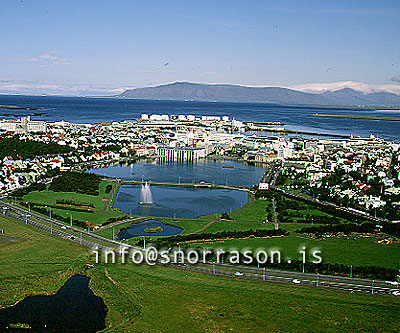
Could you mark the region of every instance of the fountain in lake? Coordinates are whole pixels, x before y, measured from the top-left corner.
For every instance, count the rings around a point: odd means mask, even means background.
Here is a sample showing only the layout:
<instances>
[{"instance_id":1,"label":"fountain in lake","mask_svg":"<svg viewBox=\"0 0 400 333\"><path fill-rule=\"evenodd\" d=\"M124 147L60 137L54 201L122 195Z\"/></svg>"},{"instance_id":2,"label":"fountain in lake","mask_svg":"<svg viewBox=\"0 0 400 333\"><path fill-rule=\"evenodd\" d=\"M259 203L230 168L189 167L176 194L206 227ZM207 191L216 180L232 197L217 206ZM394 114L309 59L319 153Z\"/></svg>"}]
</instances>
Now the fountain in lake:
<instances>
[{"instance_id":1,"label":"fountain in lake","mask_svg":"<svg viewBox=\"0 0 400 333\"><path fill-rule=\"evenodd\" d=\"M143 185L142 183L141 192L141 199L140 204L143 205L148 205L153 204L152 195L150 187L150 186L147 182Z\"/></svg>"}]
</instances>

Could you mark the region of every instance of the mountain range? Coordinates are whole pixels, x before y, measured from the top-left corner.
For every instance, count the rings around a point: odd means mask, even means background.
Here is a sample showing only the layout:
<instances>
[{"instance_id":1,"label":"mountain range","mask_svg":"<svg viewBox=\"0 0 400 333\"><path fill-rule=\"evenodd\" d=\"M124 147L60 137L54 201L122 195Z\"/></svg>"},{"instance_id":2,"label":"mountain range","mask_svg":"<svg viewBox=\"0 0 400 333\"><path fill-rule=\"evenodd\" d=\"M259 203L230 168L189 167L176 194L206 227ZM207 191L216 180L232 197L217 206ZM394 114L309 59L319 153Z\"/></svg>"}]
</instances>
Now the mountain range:
<instances>
[{"instance_id":1,"label":"mountain range","mask_svg":"<svg viewBox=\"0 0 400 333\"><path fill-rule=\"evenodd\" d=\"M174 100L226 102L266 103L299 105L348 106L396 107L400 107L400 95L389 92L377 92L365 93L348 88L320 93L309 93L281 87L253 87L225 84L204 84L185 82L176 82L174 83L152 87L128 89L116 97L123 98L153 100Z\"/></svg>"}]
</instances>

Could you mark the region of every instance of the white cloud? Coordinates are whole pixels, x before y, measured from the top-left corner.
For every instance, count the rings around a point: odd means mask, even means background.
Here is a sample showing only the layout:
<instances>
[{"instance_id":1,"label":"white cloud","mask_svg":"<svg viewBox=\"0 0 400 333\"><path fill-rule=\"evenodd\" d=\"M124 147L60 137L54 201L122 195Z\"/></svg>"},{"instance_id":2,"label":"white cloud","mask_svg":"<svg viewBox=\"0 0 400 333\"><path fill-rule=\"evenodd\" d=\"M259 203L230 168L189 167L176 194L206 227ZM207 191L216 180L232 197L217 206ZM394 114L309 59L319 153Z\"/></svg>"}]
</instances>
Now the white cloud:
<instances>
[{"instance_id":1,"label":"white cloud","mask_svg":"<svg viewBox=\"0 0 400 333\"><path fill-rule=\"evenodd\" d=\"M370 84L359 82L347 81L342 82L324 83L318 83L302 84L290 86L286 87L288 88L305 92L318 93L322 93L328 91L335 91L343 89L348 88L365 93L380 92L384 91L393 93L400 94L400 85L390 84Z\"/></svg>"},{"instance_id":2,"label":"white cloud","mask_svg":"<svg viewBox=\"0 0 400 333\"><path fill-rule=\"evenodd\" d=\"M69 66L73 64L69 61L69 60L56 55L54 55L48 54L51 53L55 53L53 52L49 52L49 53L44 53L39 56L40 57L35 57L27 59L28 61L32 62L39 63L38 67L41 68L47 67L47 65L54 65Z\"/></svg>"},{"instance_id":3,"label":"white cloud","mask_svg":"<svg viewBox=\"0 0 400 333\"><path fill-rule=\"evenodd\" d=\"M120 87L107 84L89 84L91 83L83 84L46 84L35 82L21 82L10 84L2 83L0 80L0 93L7 94L15 94L38 95L46 94L49 95L63 95L86 96L94 96L99 95L104 96L120 94L127 89L133 87Z\"/></svg>"},{"instance_id":4,"label":"white cloud","mask_svg":"<svg viewBox=\"0 0 400 333\"><path fill-rule=\"evenodd\" d=\"M30 61L35 62L43 60L54 61L55 61L61 58L60 57L51 55L46 53L44 53L39 56L40 57L36 57L28 59Z\"/></svg>"}]
</instances>

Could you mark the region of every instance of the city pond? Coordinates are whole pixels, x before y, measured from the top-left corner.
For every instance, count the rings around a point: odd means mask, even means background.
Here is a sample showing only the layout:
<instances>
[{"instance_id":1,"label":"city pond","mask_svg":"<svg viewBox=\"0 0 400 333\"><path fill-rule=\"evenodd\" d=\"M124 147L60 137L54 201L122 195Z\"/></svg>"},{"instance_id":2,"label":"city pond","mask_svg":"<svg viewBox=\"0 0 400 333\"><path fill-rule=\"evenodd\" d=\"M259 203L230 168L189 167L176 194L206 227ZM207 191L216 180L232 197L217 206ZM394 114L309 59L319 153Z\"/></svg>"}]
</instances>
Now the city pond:
<instances>
[{"instance_id":1,"label":"city pond","mask_svg":"<svg viewBox=\"0 0 400 333\"><path fill-rule=\"evenodd\" d=\"M6 308L0 310L0 332L27 329L25 330L37 332L95 332L100 331L106 328L105 322L107 313L107 308L101 298L95 295L89 287L89 278L82 275L75 275L67 280L67 282L58 290L56 294L49 296L43 295L28 297L13 306Z\"/></svg>"}]
</instances>

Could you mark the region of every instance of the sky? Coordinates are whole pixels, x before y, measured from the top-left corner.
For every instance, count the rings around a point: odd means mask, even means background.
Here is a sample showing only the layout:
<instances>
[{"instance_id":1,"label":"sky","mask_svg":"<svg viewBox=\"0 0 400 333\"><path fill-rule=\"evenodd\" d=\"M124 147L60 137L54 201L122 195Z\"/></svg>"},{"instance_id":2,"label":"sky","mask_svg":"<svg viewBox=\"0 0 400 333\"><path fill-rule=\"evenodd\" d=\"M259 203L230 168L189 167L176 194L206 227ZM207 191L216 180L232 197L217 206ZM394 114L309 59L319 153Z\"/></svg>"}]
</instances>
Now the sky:
<instances>
[{"instance_id":1,"label":"sky","mask_svg":"<svg viewBox=\"0 0 400 333\"><path fill-rule=\"evenodd\" d=\"M328 1L274 1L170 0L134 0L118 1L88 0L70 1L0 0L0 93L80 95L110 95L119 93L128 88L152 86L179 81L210 83L225 83L255 86L280 86L319 91L348 82L362 89L400 91L400 1Z\"/></svg>"}]
</instances>

